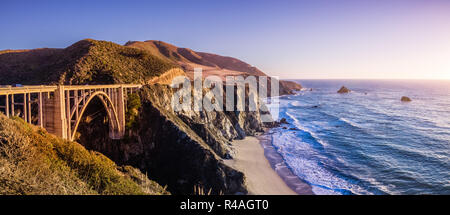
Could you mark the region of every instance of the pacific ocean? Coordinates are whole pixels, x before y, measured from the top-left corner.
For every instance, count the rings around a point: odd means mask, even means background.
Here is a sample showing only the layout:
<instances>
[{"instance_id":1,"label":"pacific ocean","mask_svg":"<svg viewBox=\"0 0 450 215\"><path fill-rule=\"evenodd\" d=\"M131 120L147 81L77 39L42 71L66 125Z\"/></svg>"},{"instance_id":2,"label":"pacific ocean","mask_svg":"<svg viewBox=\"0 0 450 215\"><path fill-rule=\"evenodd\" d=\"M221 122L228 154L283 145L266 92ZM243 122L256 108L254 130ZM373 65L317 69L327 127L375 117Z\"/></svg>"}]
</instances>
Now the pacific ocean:
<instances>
[{"instance_id":1,"label":"pacific ocean","mask_svg":"<svg viewBox=\"0 0 450 215\"><path fill-rule=\"evenodd\" d=\"M293 95L280 97L279 117L287 120L289 124L269 130L273 138L272 144L294 174L311 185L314 193L319 194L450 194L450 81L376 80L295 80L306 88ZM344 85L352 91L347 94L338 94L337 90ZM403 95L412 98L411 102L399 101Z\"/></svg>"}]
</instances>

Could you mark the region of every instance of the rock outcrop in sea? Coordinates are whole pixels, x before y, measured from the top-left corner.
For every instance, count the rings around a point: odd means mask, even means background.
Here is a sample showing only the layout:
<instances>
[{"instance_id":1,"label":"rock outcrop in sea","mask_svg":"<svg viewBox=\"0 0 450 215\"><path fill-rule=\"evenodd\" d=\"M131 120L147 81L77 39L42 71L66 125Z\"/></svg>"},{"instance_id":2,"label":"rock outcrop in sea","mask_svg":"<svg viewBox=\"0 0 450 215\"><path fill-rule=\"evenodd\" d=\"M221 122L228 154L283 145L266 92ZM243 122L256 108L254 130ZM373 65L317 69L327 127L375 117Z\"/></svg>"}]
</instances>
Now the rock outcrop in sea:
<instances>
[{"instance_id":1,"label":"rock outcrop in sea","mask_svg":"<svg viewBox=\"0 0 450 215\"><path fill-rule=\"evenodd\" d=\"M337 93L343 94L351 92L352 91L347 88L348 87L343 86L337 91Z\"/></svg>"},{"instance_id":2,"label":"rock outcrop in sea","mask_svg":"<svg viewBox=\"0 0 450 215\"><path fill-rule=\"evenodd\" d=\"M405 96L403 96L402 98L401 96L401 101L404 102L411 102L412 101L409 97Z\"/></svg>"}]
</instances>

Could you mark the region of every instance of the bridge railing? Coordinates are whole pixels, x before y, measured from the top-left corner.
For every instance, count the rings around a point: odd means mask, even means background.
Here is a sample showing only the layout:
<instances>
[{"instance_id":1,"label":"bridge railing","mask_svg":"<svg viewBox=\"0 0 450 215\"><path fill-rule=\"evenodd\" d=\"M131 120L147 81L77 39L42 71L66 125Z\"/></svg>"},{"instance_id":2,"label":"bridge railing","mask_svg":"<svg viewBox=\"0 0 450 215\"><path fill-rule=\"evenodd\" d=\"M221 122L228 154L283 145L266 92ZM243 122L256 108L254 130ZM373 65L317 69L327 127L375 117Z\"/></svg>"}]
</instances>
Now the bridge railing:
<instances>
[{"instance_id":1,"label":"bridge railing","mask_svg":"<svg viewBox=\"0 0 450 215\"><path fill-rule=\"evenodd\" d=\"M19 94L30 93L49 92L54 92L57 88L57 86L28 86L14 87L11 86L7 87L0 87L0 95L8 95Z\"/></svg>"}]
</instances>

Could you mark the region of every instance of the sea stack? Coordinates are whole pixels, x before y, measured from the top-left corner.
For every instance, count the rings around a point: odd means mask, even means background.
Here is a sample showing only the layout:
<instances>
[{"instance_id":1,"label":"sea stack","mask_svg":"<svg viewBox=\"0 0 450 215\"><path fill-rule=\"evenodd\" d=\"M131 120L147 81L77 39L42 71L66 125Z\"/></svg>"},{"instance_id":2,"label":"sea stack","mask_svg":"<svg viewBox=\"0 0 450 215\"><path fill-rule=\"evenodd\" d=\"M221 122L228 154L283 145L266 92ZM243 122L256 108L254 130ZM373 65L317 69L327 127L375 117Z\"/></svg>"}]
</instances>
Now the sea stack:
<instances>
[{"instance_id":1,"label":"sea stack","mask_svg":"<svg viewBox=\"0 0 450 215\"><path fill-rule=\"evenodd\" d=\"M280 120L280 124L289 124L286 119L287 118L283 118Z\"/></svg>"},{"instance_id":2,"label":"sea stack","mask_svg":"<svg viewBox=\"0 0 450 215\"><path fill-rule=\"evenodd\" d=\"M351 90L350 90L344 86L343 86L336 92L342 94L351 92Z\"/></svg>"},{"instance_id":3,"label":"sea stack","mask_svg":"<svg viewBox=\"0 0 450 215\"><path fill-rule=\"evenodd\" d=\"M401 99L402 102L411 102L412 101L409 97L403 96Z\"/></svg>"}]
</instances>

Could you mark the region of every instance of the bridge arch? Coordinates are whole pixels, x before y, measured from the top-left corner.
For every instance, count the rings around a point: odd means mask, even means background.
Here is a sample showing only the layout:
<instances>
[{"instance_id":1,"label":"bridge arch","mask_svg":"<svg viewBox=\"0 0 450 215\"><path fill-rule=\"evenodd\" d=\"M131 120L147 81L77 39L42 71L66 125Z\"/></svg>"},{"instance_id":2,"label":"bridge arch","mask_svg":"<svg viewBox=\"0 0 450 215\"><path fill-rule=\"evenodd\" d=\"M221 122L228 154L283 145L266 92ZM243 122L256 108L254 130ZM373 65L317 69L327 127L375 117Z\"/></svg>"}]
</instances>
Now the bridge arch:
<instances>
[{"instance_id":1,"label":"bridge arch","mask_svg":"<svg viewBox=\"0 0 450 215\"><path fill-rule=\"evenodd\" d=\"M110 138L115 139L120 138L122 133L124 132L120 121L118 116L118 112L115 107L109 95L102 91L98 91L89 95L81 109L77 118L75 115L75 122L73 127L72 134L70 134L70 140L74 140L80 123L88 106L94 98L98 98L101 102L107 113L109 120ZM68 121L71 122L76 112L72 112ZM76 105L82 105L82 99L75 104Z\"/></svg>"}]
</instances>

